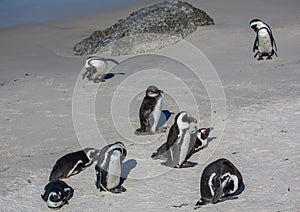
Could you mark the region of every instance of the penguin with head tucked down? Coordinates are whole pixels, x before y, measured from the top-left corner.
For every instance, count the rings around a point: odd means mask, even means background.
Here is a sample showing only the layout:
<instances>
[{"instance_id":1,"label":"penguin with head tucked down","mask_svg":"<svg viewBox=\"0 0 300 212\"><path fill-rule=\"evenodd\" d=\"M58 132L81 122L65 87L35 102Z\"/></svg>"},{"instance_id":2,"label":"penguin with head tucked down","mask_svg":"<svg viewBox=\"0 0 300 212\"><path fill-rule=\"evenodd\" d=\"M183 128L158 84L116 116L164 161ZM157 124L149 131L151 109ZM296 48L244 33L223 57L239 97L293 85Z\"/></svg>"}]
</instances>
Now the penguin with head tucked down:
<instances>
[{"instance_id":1,"label":"penguin with head tucked down","mask_svg":"<svg viewBox=\"0 0 300 212\"><path fill-rule=\"evenodd\" d=\"M146 95L143 100L139 110L140 126L140 128L135 131L136 136L137 135L147 135L152 134L161 133L166 131L166 128L162 127L163 128L158 129L158 125L161 115L161 110L163 97L162 95L163 91L158 89L156 86L149 86L146 91Z\"/></svg>"},{"instance_id":2,"label":"penguin with head tucked down","mask_svg":"<svg viewBox=\"0 0 300 212\"><path fill-rule=\"evenodd\" d=\"M166 143L162 145L150 156L154 159L167 159L167 161L162 164L172 167L179 168L183 168L195 166L198 163L187 161L189 154L194 147L195 141L193 134L198 132L190 132L191 123L197 123L197 120L191 116L188 112L183 111L177 114L175 118L175 122L170 129Z\"/></svg>"},{"instance_id":3,"label":"penguin with head tucked down","mask_svg":"<svg viewBox=\"0 0 300 212\"><path fill-rule=\"evenodd\" d=\"M44 190L44 194L41 195L42 199L46 202L48 207L54 209L58 209L62 207L63 205L68 204L68 200L72 197L73 193L73 189L69 186L63 181L57 180L55 180L50 182L45 186Z\"/></svg>"},{"instance_id":4,"label":"penguin with head tucked down","mask_svg":"<svg viewBox=\"0 0 300 212\"><path fill-rule=\"evenodd\" d=\"M91 56L86 59L85 66L86 71L83 75L83 80L86 76L87 79L91 81L92 80L96 83L101 82L105 82L104 78L103 80L104 75L107 71L108 66L107 61L111 61L118 65L119 64L116 60L109 58L105 58L97 56Z\"/></svg>"},{"instance_id":5,"label":"penguin with head tucked down","mask_svg":"<svg viewBox=\"0 0 300 212\"><path fill-rule=\"evenodd\" d=\"M210 203L216 204L216 203L231 199L236 199L238 194L241 193L244 188L243 179L241 174L237 168L227 159L222 158L213 162L206 167L203 171L200 182L200 189L201 197L199 201L195 204L195 209L200 207L203 205Z\"/></svg>"},{"instance_id":6,"label":"penguin with head tucked down","mask_svg":"<svg viewBox=\"0 0 300 212\"><path fill-rule=\"evenodd\" d=\"M85 148L85 149L75 152L70 153L65 155L56 161L55 165L54 165L49 178L49 181L60 179L68 178L69 177L77 174L89 166L95 161L96 157L96 156L99 152L99 150L92 148Z\"/></svg>"},{"instance_id":7,"label":"penguin with head tucked down","mask_svg":"<svg viewBox=\"0 0 300 212\"><path fill-rule=\"evenodd\" d=\"M254 57L259 56L258 60L262 60L265 55L267 59L271 59L274 54L277 56L277 48L273 34L271 29L267 24L262 21L258 19L253 19L249 24L256 34L256 38L253 47L253 51L254 53L256 49L258 51L257 52Z\"/></svg>"},{"instance_id":8,"label":"penguin with head tucked down","mask_svg":"<svg viewBox=\"0 0 300 212\"><path fill-rule=\"evenodd\" d=\"M127 190L125 188L120 185L121 181L122 162L125 158L127 154L127 151L125 145L121 142L117 142L106 146L100 151L100 155L97 163L95 167L96 173L96 186L99 191L109 191L113 193L119 193L124 192Z\"/></svg>"}]
</instances>

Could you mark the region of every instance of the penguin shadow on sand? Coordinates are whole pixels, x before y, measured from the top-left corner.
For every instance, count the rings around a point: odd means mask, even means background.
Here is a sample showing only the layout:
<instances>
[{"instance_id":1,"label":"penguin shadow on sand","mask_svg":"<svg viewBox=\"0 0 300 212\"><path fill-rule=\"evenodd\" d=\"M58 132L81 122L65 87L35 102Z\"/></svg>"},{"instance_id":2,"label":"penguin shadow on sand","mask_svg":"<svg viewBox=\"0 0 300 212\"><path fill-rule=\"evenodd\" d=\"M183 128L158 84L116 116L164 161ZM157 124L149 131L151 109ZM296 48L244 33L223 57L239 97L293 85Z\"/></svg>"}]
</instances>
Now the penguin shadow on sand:
<instances>
[{"instance_id":1,"label":"penguin shadow on sand","mask_svg":"<svg viewBox=\"0 0 300 212\"><path fill-rule=\"evenodd\" d=\"M170 110L163 110L162 109L161 114L158 124L158 128L162 128L167 122L169 119L174 113L169 111Z\"/></svg>"},{"instance_id":2,"label":"penguin shadow on sand","mask_svg":"<svg viewBox=\"0 0 300 212\"><path fill-rule=\"evenodd\" d=\"M135 168L137 164L137 161L134 159L130 159L128 160L122 164L122 167L120 181L120 186L125 182L129 175L131 171L131 170Z\"/></svg>"},{"instance_id":3,"label":"penguin shadow on sand","mask_svg":"<svg viewBox=\"0 0 300 212\"><path fill-rule=\"evenodd\" d=\"M117 75L124 75L126 74L121 72L119 73L107 73L103 75L100 77L92 78L91 73L90 75L89 71L86 71L83 75L83 79L87 78L88 80L93 82L96 83L105 82L105 81L113 78Z\"/></svg>"}]
</instances>

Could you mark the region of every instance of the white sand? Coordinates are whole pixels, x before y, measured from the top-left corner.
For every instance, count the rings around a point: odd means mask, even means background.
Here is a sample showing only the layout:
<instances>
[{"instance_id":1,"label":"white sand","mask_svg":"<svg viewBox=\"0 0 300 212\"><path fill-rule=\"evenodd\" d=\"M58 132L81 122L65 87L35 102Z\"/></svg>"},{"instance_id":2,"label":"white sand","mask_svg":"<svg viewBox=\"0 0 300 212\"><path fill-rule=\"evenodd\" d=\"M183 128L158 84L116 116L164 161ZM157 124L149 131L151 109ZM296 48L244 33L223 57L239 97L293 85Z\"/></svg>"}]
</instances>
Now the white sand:
<instances>
[{"instance_id":1,"label":"white sand","mask_svg":"<svg viewBox=\"0 0 300 212\"><path fill-rule=\"evenodd\" d=\"M162 108L175 113L179 111L180 98L186 98L184 108L201 120L199 126L208 127L212 124L215 129L210 136L213 140L209 143L209 147L191 158L191 161L198 161L200 165L187 169L170 169L151 159L150 155L166 138L167 134L152 137L147 136L124 142L128 149L128 155L125 161L125 172L129 172L128 178L123 185L128 190L120 195L98 192L94 184L95 172L93 166L78 175L65 181L74 188L74 197L60 211L174 211L191 211L195 203L199 198L199 178L206 164L222 157L229 159L238 167L244 177L245 189L238 199L213 205L207 205L204 209L211 211L300 211L299 171L300 131L299 69L300 3L296 0L286 2L269 0L240 1L236 0L199 2L195 0L189 2L207 12L215 21L216 25L199 28L196 32L189 36L186 40L199 49L209 58L222 82L226 97L226 117L223 121L223 113L210 111L210 100L200 84L188 74L182 73L183 67L162 61L156 64L157 74L152 78L146 73L138 79L140 87L131 87L126 83L133 79L129 74L131 67L147 67L151 62L146 60L141 63L135 60L129 66L123 65L121 70L115 67L112 72L124 71L125 75L116 75L99 86L85 81L78 80L80 88L87 91L79 96L82 100L77 108L87 109L80 114L83 122L73 126L72 105L73 91L85 60L86 56L78 57L72 55L72 48L75 43L90 35L94 30L103 29L140 7L131 8L108 14L101 14L64 22L14 28L0 31L0 72L1 76L0 99L0 143L0 205L1 211L45 211L47 207L40 197L46 184L53 164L60 157L69 152L76 151L88 144L101 148L104 144L122 140L122 136L133 136L133 130L138 127L137 111L145 89L149 82L154 82L166 92ZM257 61L253 58L252 47L255 35L247 25L252 18L261 18L271 26L278 46L278 56L269 61ZM185 94L189 89L181 86L180 77L174 78L160 71L172 67L172 73L179 74L188 82L193 93L199 100L196 109ZM178 47L174 54L191 56L188 65L205 69L202 63ZM94 130L94 126L85 126L95 120L100 128L101 137ZM115 114L116 108L123 108L124 103L126 114ZM128 122L112 123L111 116L118 120L128 120ZM111 101L112 96L125 98L119 103L118 98ZM89 112L95 107L96 118ZM133 98L129 105L125 105L125 100ZM172 125L174 114L166 125ZM114 58L120 61L131 56ZM117 90L119 83L123 83L120 87L127 88ZM225 123L225 130L222 137L222 127ZM86 140L76 137L86 135ZM155 54L161 54L169 50L163 50ZM194 114L200 111L200 117ZM173 208L182 204L181 208Z\"/></svg>"}]
</instances>

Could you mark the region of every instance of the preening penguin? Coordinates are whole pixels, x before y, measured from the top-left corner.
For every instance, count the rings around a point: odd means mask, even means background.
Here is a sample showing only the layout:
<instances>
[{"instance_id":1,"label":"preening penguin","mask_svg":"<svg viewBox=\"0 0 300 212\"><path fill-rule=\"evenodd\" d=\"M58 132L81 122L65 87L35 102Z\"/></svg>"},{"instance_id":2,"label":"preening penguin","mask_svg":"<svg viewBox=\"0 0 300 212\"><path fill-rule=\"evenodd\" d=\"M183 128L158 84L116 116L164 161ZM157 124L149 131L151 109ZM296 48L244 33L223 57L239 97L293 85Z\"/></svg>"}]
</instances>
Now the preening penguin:
<instances>
[{"instance_id":1,"label":"preening penguin","mask_svg":"<svg viewBox=\"0 0 300 212\"><path fill-rule=\"evenodd\" d=\"M122 162L125 158L127 154L127 152L126 148L122 142L116 142L116 143L105 146L100 152L100 154L99 159L95 167L96 173L96 186L99 191L109 191L113 193L119 193L124 192L127 190L125 188L120 185L121 180L121 176Z\"/></svg>"},{"instance_id":2,"label":"preening penguin","mask_svg":"<svg viewBox=\"0 0 300 212\"><path fill-rule=\"evenodd\" d=\"M149 86L146 91L146 95L143 100L139 110L140 128L135 131L136 136L137 135L146 135L165 132L167 128L161 127L163 128L158 129L158 124L160 119L163 96L161 95L163 91L158 89L156 86Z\"/></svg>"},{"instance_id":3,"label":"preening penguin","mask_svg":"<svg viewBox=\"0 0 300 212\"><path fill-rule=\"evenodd\" d=\"M220 202L231 199L237 199L236 194L237 195L243 191L244 187L242 175L239 171L229 160L223 158L215 161L208 165L204 170L201 177L200 184L200 189L201 197L199 201L195 204L195 209L200 207L206 204L211 203L216 204L214 203Z\"/></svg>"},{"instance_id":4,"label":"preening penguin","mask_svg":"<svg viewBox=\"0 0 300 212\"><path fill-rule=\"evenodd\" d=\"M85 149L67 154L56 161L55 165L54 165L49 178L49 181L67 178L73 175L77 174L89 166L94 162L96 156L99 152L99 150L92 148L85 148Z\"/></svg>"},{"instance_id":5,"label":"preening penguin","mask_svg":"<svg viewBox=\"0 0 300 212\"><path fill-rule=\"evenodd\" d=\"M179 168L183 168L195 166L197 163L187 161L187 157L194 147L195 143L195 138L194 134L198 132L191 132L190 129L191 123L197 123L197 120L191 116L188 112L183 111L177 114L175 118L175 122L170 129L167 139L167 142L162 145L150 156L154 159L168 159L164 164L171 167Z\"/></svg>"},{"instance_id":6,"label":"preening penguin","mask_svg":"<svg viewBox=\"0 0 300 212\"><path fill-rule=\"evenodd\" d=\"M265 55L267 59L271 59L274 54L277 56L277 48L273 34L271 29L267 24L262 21L258 19L252 19L249 25L256 33L256 38L254 42L253 48L253 52L258 51L255 55L254 57L259 56L258 60L262 60Z\"/></svg>"},{"instance_id":7,"label":"preening penguin","mask_svg":"<svg viewBox=\"0 0 300 212\"><path fill-rule=\"evenodd\" d=\"M68 200L72 197L73 191L74 190L63 181L57 180L55 180L50 182L45 186L44 190L44 194L41 195L42 199L46 202L48 207L53 209L57 209L61 208L64 204L68 204Z\"/></svg>"},{"instance_id":8,"label":"preening penguin","mask_svg":"<svg viewBox=\"0 0 300 212\"><path fill-rule=\"evenodd\" d=\"M119 64L116 60L109 58L105 58L96 56L92 56L87 58L85 64L86 71L83 76L83 80L85 77L89 80L93 80L96 83L105 81L103 78L104 75L107 71L108 66L107 61L111 61L117 64L117 65Z\"/></svg>"}]
</instances>

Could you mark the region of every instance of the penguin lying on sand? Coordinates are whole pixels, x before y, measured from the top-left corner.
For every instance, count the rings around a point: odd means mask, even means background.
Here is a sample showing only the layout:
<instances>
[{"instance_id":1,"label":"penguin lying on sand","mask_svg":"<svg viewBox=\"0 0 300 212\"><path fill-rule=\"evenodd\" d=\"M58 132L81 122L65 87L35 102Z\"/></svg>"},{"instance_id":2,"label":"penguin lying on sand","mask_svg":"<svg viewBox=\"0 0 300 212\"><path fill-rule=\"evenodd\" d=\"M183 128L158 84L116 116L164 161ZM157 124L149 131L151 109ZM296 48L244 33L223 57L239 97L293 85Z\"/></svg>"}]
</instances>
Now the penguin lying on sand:
<instances>
[{"instance_id":1,"label":"penguin lying on sand","mask_svg":"<svg viewBox=\"0 0 300 212\"><path fill-rule=\"evenodd\" d=\"M55 165L54 165L49 178L49 181L60 179L68 178L69 177L77 174L89 166L95 161L96 157L96 156L99 152L99 150L92 148L85 148L85 149L67 154L56 161Z\"/></svg>"},{"instance_id":2,"label":"penguin lying on sand","mask_svg":"<svg viewBox=\"0 0 300 212\"><path fill-rule=\"evenodd\" d=\"M50 182L45 186L44 190L44 194L41 195L42 199L46 202L48 207L53 209L57 209L61 208L64 204L68 204L68 200L72 197L73 191L74 190L63 181L57 180L55 180Z\"/></svg>"},{"instance_id":3,"label":"penguin lying on sand","mask_svg":"<svg viewBox=\"0 0 300 212\"><path fill-rule=\"evenodd\" d=\"M200 200L196 203L195 208L196 209L206 204L211 203L216 204L216 203L231 199L236 199L238 194L241 193L244 188L243 179L241 174L239 171L229 160L223 158L215 161L208 165L204 170L201 177L200 184L200 190L201 196Z\"/></svg>"}]
</instances>

